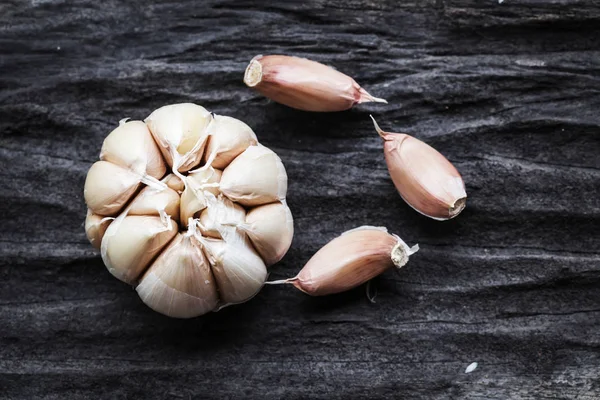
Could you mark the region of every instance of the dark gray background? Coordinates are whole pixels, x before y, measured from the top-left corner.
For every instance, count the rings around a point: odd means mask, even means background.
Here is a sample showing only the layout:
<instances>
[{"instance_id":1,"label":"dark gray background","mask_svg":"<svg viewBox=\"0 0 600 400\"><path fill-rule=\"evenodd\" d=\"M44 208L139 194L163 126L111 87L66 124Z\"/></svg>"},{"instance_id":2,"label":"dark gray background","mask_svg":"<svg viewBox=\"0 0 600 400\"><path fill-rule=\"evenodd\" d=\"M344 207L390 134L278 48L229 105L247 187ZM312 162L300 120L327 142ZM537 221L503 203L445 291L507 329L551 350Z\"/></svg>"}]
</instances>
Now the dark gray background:
<instances>
[{"instance_id":1,"label":"dark gray background","mask_svg":"<svg viewBox=\"0 0 600 400\"><path fill-rule=\"evenodd\" d=\"M57 398L286 398L517 399L600 399L600 197L600 2L571 0L487 1L305 1L296 3L243 1L132 1L4 0L0 8L0 397L10 399ZM87 170L98 156L102 141L122 117L143 118L160 105L189 101L247 122L262 142L280 154L289 174L289 203L295 218L296 235L290 253L271 272L274 280L294 275L318 248L346 229L364 224L383 225L422 249L398 275L390 271L379 278L377 304L368 303L363 287L342 295L312 299L290 287L267 287L251 302L194 320L170 320L145 307L131 288L111 277L84 236L83 184ZM350 75L374 95L389 99L389 105L366 105L347 112L328 114L303 113L275 104L243 86L243 69L254 55L276 53L302 56L324 62ZM380 141L367 116L372 112L385 130L409 132L436 147L452 161L464 177L469 197L467 208L457 219L442 223L423 218L402 202L388 177ZM471 375L463 372L475 360L480 365Z\"/></svg>"}]
</instances>

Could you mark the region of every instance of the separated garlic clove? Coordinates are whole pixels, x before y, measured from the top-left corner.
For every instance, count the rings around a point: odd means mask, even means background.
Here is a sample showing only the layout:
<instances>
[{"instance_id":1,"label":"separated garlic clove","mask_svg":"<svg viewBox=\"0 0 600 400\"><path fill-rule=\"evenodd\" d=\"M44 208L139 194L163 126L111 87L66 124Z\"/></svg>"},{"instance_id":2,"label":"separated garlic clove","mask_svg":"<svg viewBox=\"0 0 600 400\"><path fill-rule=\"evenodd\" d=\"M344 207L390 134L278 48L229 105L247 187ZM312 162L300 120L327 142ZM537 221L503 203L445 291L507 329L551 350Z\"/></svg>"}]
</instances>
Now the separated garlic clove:
<instances>
[{"instance_id":1,"label":"separated garlic clove","mask_svg":"<svg viewBox=\"0 0 600 400\"><path fill-rule=\"evenodd\" d=\"M250 127L241 121L231 117L226 116L214 115L214 123L209 127L210 135L204 156L204 162L213 166L214 168L223 169L235 158L250 146L258 144L257 137Z\"/></svg>"},{"instance_id":2,"label":"separated garlic clove","mask_svg":"<svg viewBox=\"0 0 600 400\"><path fill-rule=\"evenodd\" d=\"M127 283L133 284L158 254L177 233L177 224L165 215L161 217L151 216L128 216L124 211L108 228L102 240L101 249L102 258L110 273L117 278Z\"/></svg>"},{"instance_id":3,"label":"separated garlic clove","mask_svg":"<svg viewBox=\"0 0 600 400\"><path fill-rule=\"evenodd\" d=\"M180 204L180 196L176 191L170 188L159 189L152 187L146 187L133 199L128 212L129 215L153 215L160 216L163 211L172 218L177 221L179 221Z\"/></svg>"},{"instance_id":4,"label":"separated garlic clove","mask_svg":"<svg viewBox=\"0 0 600 400\"><path fill-rule=\"evenodd\" d=\"M197 235L198 239L204 247L205 253L212 267L212 271L218 286L221 302L226 305L244 302L253 297L262 287L266 279L267 273L266 267L263 261L253 248L248 240L239 235L230 238L226 241L221 239L207 238Z\"/></svg>"},{"instance_id":5,"label":"separated garlic clove","mask_svg":"<svg viewBox=\"0 0 600 400\"><path fill-rule=\"evenodd\" d=\"M388 133L380 129L375 120L371 116L378 134L384 139L384 153L389 172L393 182L402 198L414 209L424 215L437 220L447 220L455 217L465 208L467 196L464 183L461 176L454 166L441 154L431 146L409 135L400 133Z\"/></svg>"},{"instance_id":6,"label":"separated garlic clove","mask_svg":"<svg viewBox=\"0 0 600 400\"><path fill-rule=\"evenodd\" d=\"M142 277L136 290L143 302L154 310L168 316L178 318L190 318L202 315L215 309L219 300L216 283L208 261L202 250L201 245L194 236L195 224L190 222L187 234L177 234L175 238L158 257Z\"/></svg>"},{"instance_id":7,"label":"separated garlic clove","mask_svg":"<svg viewBox=\"0 0 600 400\"><path fill-rule=\"evenodd\" d=\"M389 234L385 228L364 226L346 232L328 243L316 253L311 258L296 277L281 281L270 282L274 284L290 283L300 290L312 296L318 296L339 293L356 287L366 282L392 267L400 268L408 262L409 256L418 251L418 244L410 248L399 237Z\"/></svg>"},{"instance_id":8,"label":"separated garlic clove","mask_svg":"<svg viewBox=\"0 0 600 400\"><path fill-rule=\"evenodd\" d=\"M106 161L98 161L92 165L87 175L84 187L84 195L85 201L89 209L94 213L103 216L113 216L118 213L134 194L140 185L141 177L126 169Z\"/></svg>"},{"instance_id":9,"label":"separated garlic clove","mask_svg":"<svg viewBox=\"0 0 600 400\"><path fill-rule=\"evenodd\" d=\"M219 193L218 185L222 176L222 171L210 167L199 169L191 172L185 179L185 188L181 196L180 205L180 213L182 224L190 219L199 217L201 211L206 208L207 202L205 194L210 193L217 197Z\"/></svg>"},{"instance_id":10,"label":"separated garlic clove","mask_svg":"<svg viewBox=\"0 0 600 400\"><path fill-rule=\"evenodd\" d=\"M238 156L231 163L223 172L219 187L222 193L232 200L246 206L255 206L269 203L284 200L287 192L287 175L280 158L271 150L259 144L255 146L251 146Z\"/></svg>"},{"instance_id":11,"label":"separated garlic clove","mask_svg":"<svg viewBox=\"0 0 600 400\"><path fill-rule=\"evenodd\" d=\"M95 214L88 208L85 223L85 227L86 235L88 239L95 249L100 249L101 242L106 230L114 218L110 217L105 217Z\"/></svg>"},{"instance_id":12,"label":"separated garlic clove","mask_svg":"<svg viewBox=\"0 0 600 400\"><path fill-rule=\"evenodd\" d=\"M287 205L281 202L275 202L250 209L247 214L245 219L245 223L237 225L238 229L246 233L257 251L268 266L272 265L280 261L287 252L292 242L294 230L293 219L291 212Z\"/></svg>"},{"instance_id":13,"label":"separated garlic clove","mask_svg":"<svg viewBox=\"0 0 600 400\"><path fill-rule=\"evenodd\" d=\"M168 187L174 190L179 194L181 194L185 188L185 184L184 183L180 178L173 174L169 174L162 180Z\"/></svg>"},{"instance_id":14,"label":"separated garlic clove","mask_svg":"<svg viewBox=\"0 0 600 400\"><path fill-rule=\"evenodd\" d=\"M268 56L258 56L252 59L245 71L244 80L247 86L255 89L265 96L279 103L298 109L308 111L326 112L347 110L356 104L367 102L377 102L388 103L383 99L373 97L357 84L354 79L330 67L308 59L279 55L272 55Z\"/></svg>"},{"instance_id":15,"label":"separated garlic clove","mask_svg":"<svg viewBox=\"0 0 600 400\"><path fill-rule=\"evenodd\" d=\"M141 176L147 175L156 179L162 178L166 172L166 166L160 151L146 125L141 121L132 121L126 122L122 120L117 128L112 131L104 140L100 155L101 160L108 161L115 164L130 170Z\"/></svg>"},{"instance_id":16,"label":"separated garlic clove","mask_svg":"<svg viewBox=\"0 0 600 400\"><path fill-rule=\"evenodd\" d=\"M173 167L173 171L179 171L184 172L189 170L200 163L208 136L207 128L213 119L210 113L202 107L191 103L183 103L164 106L156 110L147 117L145 122L159 146L169 166Z\"/></svg>"},{"instance_id":17,"label":"separated garlic clove","mask_svg":"<svg viewBox=\"0 0 600 400\"><path fill-rule=\"evenodd\" d=\"M246 216L246 212L244 208L221 195L216 199L212 193L206 193L207 206L200 215L199 220L199 230L205 236L221 239L231 234L235 233L235 227L240 224L244 223Z\"/></svg>"}]
</instances>

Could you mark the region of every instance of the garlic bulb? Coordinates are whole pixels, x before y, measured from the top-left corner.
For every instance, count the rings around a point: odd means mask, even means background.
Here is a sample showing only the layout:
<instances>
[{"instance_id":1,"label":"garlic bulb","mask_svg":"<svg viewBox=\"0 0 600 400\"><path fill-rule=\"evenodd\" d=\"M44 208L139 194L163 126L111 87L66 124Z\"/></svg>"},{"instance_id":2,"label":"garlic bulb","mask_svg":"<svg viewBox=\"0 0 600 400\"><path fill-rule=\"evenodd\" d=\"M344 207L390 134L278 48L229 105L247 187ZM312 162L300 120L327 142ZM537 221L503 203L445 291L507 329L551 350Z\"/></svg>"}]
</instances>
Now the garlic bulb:
<instances>
[{"instance_id":1,"label":"garlic bulb","mask_svg":"<svg viewBox=\"0 0 600 400\"><path fill-rule=\"evenodd\" d=\"M86 218L85 223L85 227L86 235L91 244L97 249L100 249L101 242L106 230L114 218L110 217L103 217L99 215L92 213L92 210L88 209Z\"/></svg>"},{"instance_id":2,"label":"garlic bulb","mask_svg":"<svg viewBox=\"0 0 600 400\"><path fill-rule=\"evenodd\" d=\"M196 104L175 104L155 110L145 121L122 122L105 140L101 152L101 159L90 167L83 192L89 210L85 223L86 235L93 246L100 249L102 260L111 274L123 281L135 286L140 299L154 310L174 318L189 318L218 310L227 305L247 301L262 288L267 275L265 261L270 264L283 257L289 246L293 231L292 218L289 209L262 207L286 197L287 177L284 166L275 153L258 143L256 136L250 127L237 119L212 114Z\"/></svg>"},{"instance_id":3,"label":"garlic bulb","mask_svg":"<svg viewBox=\"0 0 600 400\"><path fill-rule=\"evenodd\" d=\"M308 59L279 55L271 55L267 56L256 56L249 64L245 71L244 80L247 86L253 88L265 96L277 102L300 110L321 112L340 111L348 109L357 104L368 102L377 102L388 103L383 99L373 97L356 83L354 79L330 67Z\"/></svg>"},{"instance_id":4,"label":"garlic bulb","mask_svg":"<svg viewBox=\"0 0 600 400\"><path fill-rule=\"evenodd\" d=\"M270 282L271 284L290 283L300 290L312 296L318 296L339 293L353 288L368 281L391 267L401 268L408 262L409 256L418 251L418 244L410 248L399 237L389 234L386 228L367 226L363 226L346 232L331 241L322 248L309 260L296 277L281 281Z\"/></svg>"},{"instance_id":5,"label":"garlic bulb","mask_svg":"<svg viewBox=\"0 0 600 400\"><path fill-rule=\"evenodd\" d=\"M421 141L409 135L400 133L389 133L381 130L371 115L377 131L384 141L384 150L386 161L391 178L402 198L415 210L424 215L437 220L446 220L456 217L465 207L467 197L463 180L461 176L456 169L445 157L432 147Z\"/></svg>"},{"instance_id":6,"label":"garlic bulb","mask_svg":"<svg viewBox=\"0 0 600 400\"><path fill-rule=\"evenodd\" d=\"M239 229L246 233L256 249L268 266L272 265L281 260L288 250L291 244L293 236L293 217L287 205L281 202L276 202L253 208L246 216L245 223L236 225Z\"/></svg>"},{"instance_id":7,"label":"garlic bulb","mask_svg":"<svg viewBox=\"0 0 600 400\"><path fill-rule=\"evenodd\" d=\"M191 103L184 103L164 106L156 110L147 117L145 121L159 146L169 166L173 167L173 171L187 171L200 163L208 135L207 128L213 119L210 113L202 107Z\"/></svg>"},{"instance_id":8,"label":"garlic bulb","mask_svg":"<svg viewBox=\"0 0 600 400\"><path fill-rule=\"evenodd\" d=\"M113 216L117 214L129 200L140 186L141 178L140 176L128 170L109 162L103 161L98 161L92 165L87 175L84 188L84 197L88 207L93 213L104 216Z\"/></svg>"},{"instance_id":9,"label":"garlic bulb","mask_svg":"<svg viewBox=\"0 0 600 400\"><path fill-rule=\"evenodd\" d=\"M215 123L211 125L210 136L204 157L204 161L215 168L222 169L231 163L231 161L250 146L258 144L257 137L250 127L241 121L231 117L215 115Z\"/></svg>"},{"instance_id":10,"label":"garlic bulb","mask_svg":"<svg viewBox=\"0 0 600 400\"><path fill-rule=\"evenodd\" d=\"M212 271L216 279L222 302L226 305L244 302L253 297L262 287L266 281L267 271L264 262L254 250L249 241L238 234L227 241L199 236L198 239L206 249L206 254L212 266Z\"/></svg>"},{"instance_id":11,"label":"garlic bulb","mask_svg":"<svg viewBox=\"0 0 600 400\"><path fill-rule=\"evenodd\" d=\"M254 206L285 199L287 188L287 174L279 157L271 150L261 145L249 147L229 164L223 172L220 183L220 191L232 200L246 206Z\"/></svg>"},{"instance_id":12,"label":"garlic bulb","mask_svg":"<svg viewBox=\"0 0 600 400\"><path fill-rule=\"evenodd\" d=\"M180 318L189 318L202 315L216 308L219 300L216 283L213 276L210 265L195 234L195 224L191 223L186 234L177 234L175 238L158 257L141 278L136 290L143 302L156 311L171 317Z\"/></svg>"}]
</instances>

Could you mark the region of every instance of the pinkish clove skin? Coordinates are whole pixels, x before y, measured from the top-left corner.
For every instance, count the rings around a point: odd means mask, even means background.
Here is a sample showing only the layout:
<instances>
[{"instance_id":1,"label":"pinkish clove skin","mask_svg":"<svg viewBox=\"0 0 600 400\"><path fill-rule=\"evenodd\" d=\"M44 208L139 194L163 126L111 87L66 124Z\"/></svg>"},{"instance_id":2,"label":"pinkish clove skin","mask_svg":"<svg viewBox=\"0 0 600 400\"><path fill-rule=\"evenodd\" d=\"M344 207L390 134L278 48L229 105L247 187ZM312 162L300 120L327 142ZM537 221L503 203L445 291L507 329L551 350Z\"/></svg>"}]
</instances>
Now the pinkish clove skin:
<instances>
[{"instance_id":1,"label":"pinkish clove skin","mask_svg":"<svg viewBox=\"0 0 600 400\"><path fill-rule=\"evenodd\" d=\"M302 58L279 55L259 56L252 59L245 72L244 83L274 101L301 110L319 112L330 112L348 110L356 104L368 102L376 102L387 103L386 100L372 96L357 84L354 79L330 67L317 62Z\"/></svg>"},{"instance_id":2,"label":"pinkish clove skin","mask_svg":"<svg viewBox=\"0 0 600 400\"><path fill-rule=\"evenodd\" d=\"M465 208L467 196L464 183L461 176L454 166L440 153L429 145L407 134L383 132L372 116L376 131L384 141L384 153L390 176L401 197L414 209L424 215L437 220L447 220L455 217Z\"/></svg>"}]
</instances>

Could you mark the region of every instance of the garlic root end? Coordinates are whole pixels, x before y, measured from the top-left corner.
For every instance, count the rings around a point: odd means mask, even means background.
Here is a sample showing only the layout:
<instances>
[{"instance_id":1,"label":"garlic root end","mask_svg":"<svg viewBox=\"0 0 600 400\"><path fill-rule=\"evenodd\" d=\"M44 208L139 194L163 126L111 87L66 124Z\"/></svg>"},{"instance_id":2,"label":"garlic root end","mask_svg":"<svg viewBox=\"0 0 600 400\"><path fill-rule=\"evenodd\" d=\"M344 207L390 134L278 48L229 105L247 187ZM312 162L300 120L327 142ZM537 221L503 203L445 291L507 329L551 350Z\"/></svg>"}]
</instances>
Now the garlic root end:
<instances>
[{"instance_id":1,"label":"garlic root end","mask_svg":"<svg viewBox=\"0 0 600 400\"><path fill-rule=\"evenodd\" d=\"M460 198L455 201L454 204L450 205L449 210L449 219L451 219L455 217L462 212L466 205L466 202L467 196Z\"/></svg>"},{"instance_id":2,"label":"garlic root end","mask_svg":"<svg viewBox=\"0 0 600 400\"><path fill-rule=\"evenodd\" d=\"M250 62L246 69L244 76L244 83L249 87L253 87L259 84L262 80L262 65L257 61L256 57L250 61Z\"/></svg>"}]
</instances>

